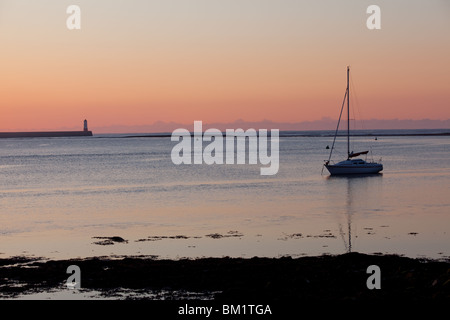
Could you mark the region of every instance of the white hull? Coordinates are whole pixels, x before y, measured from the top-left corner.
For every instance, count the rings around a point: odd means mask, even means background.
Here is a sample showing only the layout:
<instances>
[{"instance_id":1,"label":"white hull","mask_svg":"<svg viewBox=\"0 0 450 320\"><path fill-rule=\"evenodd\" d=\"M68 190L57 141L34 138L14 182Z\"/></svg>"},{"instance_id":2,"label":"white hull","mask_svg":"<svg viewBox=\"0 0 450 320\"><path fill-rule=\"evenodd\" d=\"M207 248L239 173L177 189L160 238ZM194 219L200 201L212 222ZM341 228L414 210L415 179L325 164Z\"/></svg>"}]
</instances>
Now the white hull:
<instances>
[{"instance_id":1,"label":"white hull","mask_svg":"<svg viewBox=\"0 0 450 320\"><path fill-rule=\"evenodd\" d=\"M360 174L371 174L378 173L383 170L383 168L382 164L374 163L367 163L363 165L338 165L340 164L332 165L325 165L325 166L332 176L333 175L337 175Z\"/></svg>"}]
</instances>

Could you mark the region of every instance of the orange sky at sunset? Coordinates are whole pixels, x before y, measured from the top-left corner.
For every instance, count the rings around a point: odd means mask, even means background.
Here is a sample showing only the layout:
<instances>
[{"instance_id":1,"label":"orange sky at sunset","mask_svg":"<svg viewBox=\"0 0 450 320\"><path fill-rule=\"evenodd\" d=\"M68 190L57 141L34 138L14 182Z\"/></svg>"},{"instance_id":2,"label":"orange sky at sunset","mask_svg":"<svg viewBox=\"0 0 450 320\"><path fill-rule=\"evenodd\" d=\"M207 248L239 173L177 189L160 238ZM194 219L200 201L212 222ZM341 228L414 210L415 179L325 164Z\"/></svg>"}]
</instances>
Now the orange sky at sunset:
<instances>
[{"instance_id":1,"label":"orange sky at sunset","mask_svg":"<svg viewBox=\"0 0 450 320\"><path fill-rule=\"evenodd\" d=\"M249 121L297 122L318 120L328 116L337 120L346 85L346 66L351 65L352 87L351 100L365 119L450 119L450 2L441 0L359 1L322 1L266 0L216 1L212 0L170 1L50 1L0 1L0 102L1 108L0 131L55 129L81 127L82 120L88 118L91 129L115 125L136 126L162 121L191 124L195 119L207 122L232 122L238 119ZM81 30L68 30L66 26L66 7L76 3L81 9ZM370 30L366 27L367 7L375 3L381 7L381 30Z\"/></svg>"}]
</instances>

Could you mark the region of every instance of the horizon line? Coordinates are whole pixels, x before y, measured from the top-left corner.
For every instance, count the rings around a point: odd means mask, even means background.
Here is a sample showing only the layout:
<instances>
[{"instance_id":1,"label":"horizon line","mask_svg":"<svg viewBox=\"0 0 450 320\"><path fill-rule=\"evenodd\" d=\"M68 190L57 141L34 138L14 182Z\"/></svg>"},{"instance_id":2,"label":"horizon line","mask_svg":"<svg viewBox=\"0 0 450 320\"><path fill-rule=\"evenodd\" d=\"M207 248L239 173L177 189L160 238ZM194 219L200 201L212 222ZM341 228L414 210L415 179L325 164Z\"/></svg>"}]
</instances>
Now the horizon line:
<instances>
[{"instance_id":1,"label":"horizon line","mask_svg":"<svg viewBox=\"0 0 450 320\"><path fill-rule=\"evenodd\" d=\"M241 126L234 129L277 129L281 131L313 131L336 130L337 120L328 117L324 117L319 120L310 120L293 122L266 120L251 121L240 119L228 122L208 122L202 121L207 127L221 130L232 129L234 125L238 124ZM411 119L380 119L358 120L359 127L352 128L352 130L394 130L398 129L411 130L426 130L430 129L441 130L450 130L450 119L421 119L417 120ZM115 133L168 133L180 128L189 128L193 126L193 122L189 123L184 123L172 121L167 122L158 120L151 124L138 124L134 125L122 124L116 124L96 126L91 124L89 131L102 134ZM28 130L25 129L1 131L4 132L31 132L54 131L80 131L79 126L68 127L66 126L52 129L44 128Z\"/></svg>"}]
</instances>

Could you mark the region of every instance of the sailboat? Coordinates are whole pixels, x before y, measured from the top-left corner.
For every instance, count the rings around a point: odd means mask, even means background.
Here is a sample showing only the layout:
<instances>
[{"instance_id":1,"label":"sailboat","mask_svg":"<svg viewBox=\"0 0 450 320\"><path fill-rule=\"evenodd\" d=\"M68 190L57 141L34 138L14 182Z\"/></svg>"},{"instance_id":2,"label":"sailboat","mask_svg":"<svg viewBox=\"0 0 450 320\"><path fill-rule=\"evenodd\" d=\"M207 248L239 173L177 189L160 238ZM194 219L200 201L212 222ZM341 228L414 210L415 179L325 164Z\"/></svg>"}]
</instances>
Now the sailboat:
<instances>
[{"instance_id":1,"label":"sailboat","mask_svg":"<svg viewBox=\"0 0 450 320\"><path fill-rule=\"evenodd\" d=\"M378 173L383 170L383 164L372 161L367 161L357 157L363 155L367 155L369 151L354 152L350 150L350 105L349 98L350 96L349 87L350 67L347 67L347 86L335 134L332 146L330 152L329 159L325 161L324 167L325 166L331 175L367 174L373 174ZM347 159L339 162L335 164L331 162L331 158L334 147L345 102L347 102Z\"/></svg>"}]
</instances>

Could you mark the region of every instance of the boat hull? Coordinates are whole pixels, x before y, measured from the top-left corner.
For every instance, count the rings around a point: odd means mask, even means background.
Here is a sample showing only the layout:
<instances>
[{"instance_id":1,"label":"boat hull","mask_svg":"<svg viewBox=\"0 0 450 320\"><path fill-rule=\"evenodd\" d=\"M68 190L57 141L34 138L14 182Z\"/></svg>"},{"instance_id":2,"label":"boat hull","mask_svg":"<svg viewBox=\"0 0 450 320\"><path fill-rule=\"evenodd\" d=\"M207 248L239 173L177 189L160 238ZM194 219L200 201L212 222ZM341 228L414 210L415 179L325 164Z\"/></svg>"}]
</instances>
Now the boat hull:
<instances>
[{"instance_id":1,"label":"boat hull","mask_svg":"<svg viewBox=\"0 0 450 320\"><path fill-rule=\"evenodd\" d=\"M374 174L378 173L383 170L383 165L381 164L374 163L372 164L367 164L359 166L355 165L338 165L340 164L332 165L325 165L325 166L331 175L339 175L362 174Z\"/></svg>"}]
</instances>

